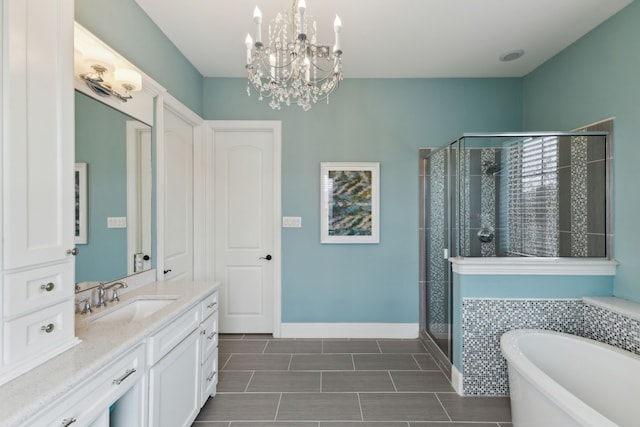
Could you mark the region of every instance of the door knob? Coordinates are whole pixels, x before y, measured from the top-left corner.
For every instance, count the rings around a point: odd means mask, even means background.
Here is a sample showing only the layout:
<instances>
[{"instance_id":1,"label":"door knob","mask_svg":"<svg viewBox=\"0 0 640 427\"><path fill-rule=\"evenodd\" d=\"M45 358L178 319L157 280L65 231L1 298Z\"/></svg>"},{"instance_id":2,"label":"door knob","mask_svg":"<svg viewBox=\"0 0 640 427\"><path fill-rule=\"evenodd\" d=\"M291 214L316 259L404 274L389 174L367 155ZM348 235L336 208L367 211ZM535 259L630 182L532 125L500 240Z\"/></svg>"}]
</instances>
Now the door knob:
<instances>
[{"instance_id":1,"label":"door knob","mask_svg":"<svg viewBox=\"0 0 640 427\"><path fill-rule=\"evenodd\" d=\"M173 270L170 269L166 269L165 271L164 269L164 274L167 274Z\"/></svg>"},{"instance_id":2,"label":"door knob","mask_svg":"<svg viewBox=\"0 0 640 427\"><path fill-rule=\"evenodd\" d=\"M79 250L78 248L74 248L66 251L67 254L70 255L76 256L79 252Z\"/></svg>"},{"instance_id":3,"label":"door knob","mask_svg":"<svg viewBox=\"0 0 640 427\"><path fill-rule=\"evenodd\" d=\"M273 257L269 254L264 257L260 257L259 259L264 259L268 261L270 261L272 258Z\"/></svg>"}]
</instances>

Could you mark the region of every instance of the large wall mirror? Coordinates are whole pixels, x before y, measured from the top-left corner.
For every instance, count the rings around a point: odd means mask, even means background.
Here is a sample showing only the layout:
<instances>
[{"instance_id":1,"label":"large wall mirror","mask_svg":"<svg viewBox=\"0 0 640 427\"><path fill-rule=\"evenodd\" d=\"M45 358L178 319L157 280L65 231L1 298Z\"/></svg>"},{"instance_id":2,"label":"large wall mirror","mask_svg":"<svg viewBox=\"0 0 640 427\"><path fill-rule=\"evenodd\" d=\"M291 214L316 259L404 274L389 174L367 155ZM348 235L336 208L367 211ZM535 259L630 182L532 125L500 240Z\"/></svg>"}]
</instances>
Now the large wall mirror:
<instances>
[{"instance_id":1,"label":"large wall mirror","mask_svg":"<svg viewBox=\"0 0 640 427\"><path fill-rule=\"evenodd\" d=\"M75 76L76 82L75 105L76 215L76 246L79 250L76 260L76 281L78 290L83 290L136 273L155 268L155 197L154 186L155 154L154 133L152 128L154 113L154 88L144 88L146 76L139 83L143 90L130 93L132 99L124 99L91 88L82 76L87 70L87 52L91 52L90 58L107 57L114 63L114 69L124 68L136 70L134 66L76 23L75 32ZM108 70L105 74L111 73L110 77L115 77L113 70ZM101 52L96 55L96 48Z\"/></svg>"},{"instance_id":2,"label":"large wall mirror","mask_svg":"<svg viewBox=\"0 0 640 427\"><path fill-rule=\"evenodd\" d=\"M86 167L86 200L76 202L86 206L86 220L82 223L86 243L76 242L79 251L76 260L76 282L80 284L87 282L106 282L151 268L154 264L152 250L152 189L152 160L151 127L76 90L75 101L75 153L76 164Z\"/></svg>"}]
</instances>

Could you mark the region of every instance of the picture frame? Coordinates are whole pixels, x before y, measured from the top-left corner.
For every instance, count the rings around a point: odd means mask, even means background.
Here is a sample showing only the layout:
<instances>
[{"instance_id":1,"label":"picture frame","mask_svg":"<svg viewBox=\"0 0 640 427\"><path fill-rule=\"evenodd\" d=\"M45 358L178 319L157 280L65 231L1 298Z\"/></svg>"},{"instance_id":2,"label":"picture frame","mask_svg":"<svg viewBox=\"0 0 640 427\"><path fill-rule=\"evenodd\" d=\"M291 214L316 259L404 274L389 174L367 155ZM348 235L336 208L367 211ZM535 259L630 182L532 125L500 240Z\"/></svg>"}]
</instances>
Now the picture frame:
<instances>
[{"instance_id":1,"label":"picture frame","mask_svg":"<svg viewBox=\"0 0 640 427\"><path fill-rule=\"evenodd\" d=\"M379 205L380 193L379 186L380 164L376 162L321 162L321 243L352 244L376 244L380 242L379 231Z\"/></svg>"},{"instance_id":2,"label":"picture frame","mask_svg":"<svg viewBox=\"0 0 640 427\"><path fill-rule=\"evenodd\" d=\"M87 201L87 163L76 163L75 168L75 244L87 244L88 241L87 236Z\"/></svg>"}]
</instances>

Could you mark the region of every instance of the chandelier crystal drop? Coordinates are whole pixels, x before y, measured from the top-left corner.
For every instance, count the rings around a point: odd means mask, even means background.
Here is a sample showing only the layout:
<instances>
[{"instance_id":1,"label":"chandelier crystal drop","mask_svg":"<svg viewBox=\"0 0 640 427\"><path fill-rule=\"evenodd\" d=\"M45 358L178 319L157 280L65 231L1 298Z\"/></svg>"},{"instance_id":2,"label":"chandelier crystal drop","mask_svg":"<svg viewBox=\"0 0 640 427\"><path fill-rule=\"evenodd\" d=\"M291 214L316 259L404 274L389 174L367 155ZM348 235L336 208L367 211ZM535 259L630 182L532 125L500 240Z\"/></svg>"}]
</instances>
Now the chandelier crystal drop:
<instances>
[{"instance_id":1,"label":"chandelier crystal drop","mask_svg":"<svg viewBox=\"0 0 640 427\"><path fill-rule=\"evenodd\" d=\"M280 110L282 105L296 104L306 111L310 110L312 105L321 100L329 101L329 97L343 79L342 70L342 52L340 44L340 34L342 26L340 19L337 15L334 22L334 46L316 44L316 24L311 17L306 15L306 0L294 0L291 15L285 12L279 12L268 27L268 40L265 45L262 40L262 15L257 5L254 12L255 40L248 34L245 40L246 50L246 67L248 74L247 93L251 96L251 86L257 92L259 99L270 98L269 106L273 109Z\"/></svg>"}]
</instances>

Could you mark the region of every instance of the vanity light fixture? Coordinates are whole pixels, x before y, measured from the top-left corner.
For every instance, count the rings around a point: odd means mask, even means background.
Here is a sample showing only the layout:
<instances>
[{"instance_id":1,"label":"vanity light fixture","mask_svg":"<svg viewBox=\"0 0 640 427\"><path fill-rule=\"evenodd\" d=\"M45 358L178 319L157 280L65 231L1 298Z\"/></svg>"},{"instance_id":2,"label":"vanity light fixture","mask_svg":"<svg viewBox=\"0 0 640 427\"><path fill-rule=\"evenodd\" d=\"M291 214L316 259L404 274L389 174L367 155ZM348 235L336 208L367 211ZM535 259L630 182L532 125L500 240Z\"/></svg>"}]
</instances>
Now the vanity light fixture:
<instances>
[{"instance_id":1,"label":"vanity light fixture","mask_svg":"<svg viewBox=\"0 0 640 427\"><path fill-rule=\"evenodd\" d=\"M85 67L88 71L79 75L94 93L104 97L113 96L126 103L132 97L131 92L142 90L142 77L137 71L127 68L116 68L114 55L106 50L98 48L92 48L82 53L83 62Z\"/></svg>"},{"instance_id":2,"label":"vanity light fixture","mask_svg":"<svg viewBox=\"0 0 640 427\"><path fill-rule=\"evenodd\" d=\"M246 68L248 75L247 94L251 95L251 86L257 92L260 100L271 97L270 108L279 110L282 104L289 105L296 104L306 111L310 109L312 104L320 100L327 100L343 78L342 69L342 51L340 40L342 25L340 18L336 16L333 27L335 38L333 46L316 44L316 23L306 13L306 0L293 0L291 16L285 12L278 13L268 28L267 40L263 43L262 36L262 14L256 6L253 17L255 24L255 43L250 34L245 38L246 52Z\"/></svg>"}]
</instances>

